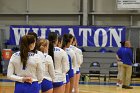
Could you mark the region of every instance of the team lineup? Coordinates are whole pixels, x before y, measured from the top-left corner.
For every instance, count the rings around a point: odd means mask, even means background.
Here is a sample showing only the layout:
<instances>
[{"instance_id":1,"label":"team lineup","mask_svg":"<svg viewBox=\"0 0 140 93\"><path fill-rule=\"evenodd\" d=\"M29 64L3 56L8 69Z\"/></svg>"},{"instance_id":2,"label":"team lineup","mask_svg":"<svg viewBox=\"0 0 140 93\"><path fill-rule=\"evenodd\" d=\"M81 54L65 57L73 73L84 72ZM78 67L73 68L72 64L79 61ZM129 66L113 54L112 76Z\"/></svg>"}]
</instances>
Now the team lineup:
<instances>
[{"instance_id":1,"label":"team lineup","mask_svg":"<svg viewBox=\"0 0 140 93\"><path fill-rule=\"evenodd\" d=\"M13 2L9 2L9 0L0 0L0 70L0 93L140 93L140 0L10 0Z\"/></svg>"},{"instance_id":2,"label":"team lineup","mask_svg":"<svg viewBox=\"0 0 140 93\"><path fill-rule=\"evenodd\" d=\"M11 80L15 81L15 89L14 93L39 93L40 91L43 93L70 93L75 92L73 93L78 93L78 88L80 75L80 71L79 69L81 65L83 62L83 57L82 52L79 48L75 47L77 46L77 42L75 38L70 34L64 34L63 36L59 36L54 32L50 32L48 36L48 39L39 38L38 40L37 35L37 34L33 32L31 32L21 37L20 46L20 51L17 52L13 54L11 58L8 66L7 77Z\"/></svg>"}]
</instances>

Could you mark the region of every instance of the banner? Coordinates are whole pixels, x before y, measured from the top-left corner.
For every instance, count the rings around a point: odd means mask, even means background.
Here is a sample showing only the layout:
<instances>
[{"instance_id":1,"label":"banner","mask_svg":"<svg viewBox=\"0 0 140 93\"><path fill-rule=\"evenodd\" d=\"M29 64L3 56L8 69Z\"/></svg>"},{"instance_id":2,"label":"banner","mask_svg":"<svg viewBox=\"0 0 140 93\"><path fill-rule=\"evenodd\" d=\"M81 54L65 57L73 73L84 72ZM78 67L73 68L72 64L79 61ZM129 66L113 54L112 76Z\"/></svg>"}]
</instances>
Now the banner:
<instances>
[{"instance_id":1,"label":"banner","mask_svg":"<svg viewBox=\"0 0 140 93\"><path fill-rule=\"evenodd\" d=\"M120 10L139 10L140 8L140 0L116 0L117 4L117 9Z\"/></svg>"},{"instance_id":2,"label":"banner","mask_svg":"<svg viewBox=\"0 0 140 93\"><path fill-rule=\"evenodd\" d=\"M70 33L77 38L78 46L87 46L104 47L120 47L120 41L124 41L125 39L125 34L126 28L123 26L111 26L105 27L87 26L25 26L18 25L16 26L10 26L10 38L8 42L11 45L19 45L19 42L21 37L29 32L33 32L37 33L38 37L42 38L46 38L47 39L49 32L55 32L59 34L60 35L67 34L65 33Z\"/></svg>"}]
</instances>

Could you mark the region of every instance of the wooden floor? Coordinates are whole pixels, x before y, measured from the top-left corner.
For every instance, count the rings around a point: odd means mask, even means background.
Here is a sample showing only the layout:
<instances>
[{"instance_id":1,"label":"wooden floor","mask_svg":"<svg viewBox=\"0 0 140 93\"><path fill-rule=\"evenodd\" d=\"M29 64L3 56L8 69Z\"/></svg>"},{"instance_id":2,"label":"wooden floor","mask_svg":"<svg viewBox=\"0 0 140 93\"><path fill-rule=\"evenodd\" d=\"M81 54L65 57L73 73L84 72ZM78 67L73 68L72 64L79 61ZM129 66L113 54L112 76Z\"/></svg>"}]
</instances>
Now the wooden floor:
<instances>
[{"instance_id":1,"label":"wooden floor","mask_svg":"<svg viewBox=\"0 0 140 93\"><path fill-rule=\"evenodd\" d=\"M140 93L140 86L135 86L134 89L122 89L115 86L111 86L105 85L106 86L100 85L80 85L79 89L79 93ZM14 93L14 86L8 85L5 86L4 84L4 86L0 84L0 93Z\"/></svg>"},{"instance_id":2,"label":"wooden floor","mask_svg":"<svg viewBox=\"0 0 140 93\"><path fill-rule=\"evenodd\" d=\"M79 89L79 93L140 93L140 86L133 86L133 89L124 89L117 87L114 85L104 85L100 84L102 85L93 84L87 85L89 84L80 84ZM14 83L12 82L6 82L0 81L0 93L14 93ZM0 76L0 80L1 79L5 77Z\"/></svg>"},{"instance_id":3,"label":"wooden floor","mask_svg":"<svg viewBox=\"0 0 140 93\"><path fill-rule=\"evenodd\" d=\"M134 87L134 89L130 89L132 90L128 89L124 89L114 86L104 85L106 86L98 85L82 85L81 84L79 93L140 93L140 87Z\"/></svg>"}]
</instances>

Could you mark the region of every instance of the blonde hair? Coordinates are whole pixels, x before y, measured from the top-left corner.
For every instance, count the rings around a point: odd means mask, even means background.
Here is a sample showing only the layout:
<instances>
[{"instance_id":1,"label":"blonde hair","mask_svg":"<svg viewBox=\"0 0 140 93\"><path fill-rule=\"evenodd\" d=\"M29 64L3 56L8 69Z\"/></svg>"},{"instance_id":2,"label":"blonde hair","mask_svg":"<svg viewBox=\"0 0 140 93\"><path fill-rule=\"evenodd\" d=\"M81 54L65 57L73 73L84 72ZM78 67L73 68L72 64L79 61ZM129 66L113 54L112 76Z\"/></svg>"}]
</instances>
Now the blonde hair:
<instances>
[{"instance_id":1,"label":"blonde hair","mask_svg":"<svg viewBox=\"0 0 140 93\"><path fill-rule=\"evenodd\" d=\"M44 53L44 50L41 48L44 46L49 46L49 41L46 39L41 38L41 40L40 38L37 42L37 50L38 50Z\"/></svg>"}]
</instances>

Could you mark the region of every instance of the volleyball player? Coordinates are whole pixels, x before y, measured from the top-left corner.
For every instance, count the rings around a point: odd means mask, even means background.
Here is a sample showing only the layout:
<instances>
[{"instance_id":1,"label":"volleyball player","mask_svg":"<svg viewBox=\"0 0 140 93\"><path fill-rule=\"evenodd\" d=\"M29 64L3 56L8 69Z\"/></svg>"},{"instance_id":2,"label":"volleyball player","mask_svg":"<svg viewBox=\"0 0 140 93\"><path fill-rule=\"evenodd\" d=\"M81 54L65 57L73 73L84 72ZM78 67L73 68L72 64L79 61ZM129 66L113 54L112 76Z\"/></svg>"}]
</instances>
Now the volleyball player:
<instances>
[{"instance_id":1,"label":"volleyball player","mask_svg":"<svg viewBox=\"0 0 140 93\"><path fill-rule=\"evenodd\" d=\"M77 63L76 68L76 75L74 88L74 92L77 93L78 93L79 89L78 91L79 87L79 83L80 75L80 69L81 65L83 62L83 56L82 51L78 48L77 47L77 41L75 37L74 36L73 41L71 46L73 50L74 49L75 50L76 60Z\"/></svg>"},{"instance_id":2,"label":"volleyball player","mask_svg":"<svg viewBox=\"0 0 140 93\"><path fill-rule=\"evenodd\" d=\"M48 55L48 53L49 41L45 39L39 39L37 43L37 50L41 51L44 55L46 59L45 58L45 62L43 62L42 66L43 64L43 68L44 78L41 84L41 87L42 93L53 93L53 83L52 83L55 77L54 67L52 57Z\"/></svg>"},{"instance_id":3,"label":"volleyball player","mask_svg":"<svg viewBox=\"0 0 140 93\"><path fill-rule=\"evenodd\" d=\"M73 69L75 67L75 64L76 64L76 57L75 54L72 49L69 48L70 44L71 44L71 41L68 34L64 34L64 36L63 36L63 48L67 52L69 59L69 67L71 68L69 70L67 75L67 77L69 77L70 80L70 83L69 82L66 84L66 90L65 93L71 93L72 92L72 89L74 85L74 70ZM73 67L73 68L72 67ZM68 81L69 81L69 80ZM68 89L69 89L69 90Z\"/></svg>"},{"instance_id":4,"label":"volleyball player","mask_svg":"<svg viewBox=\"0 0 140 93\"><path fill-rule=\"evenodd\" d=\"M70 34L68 34L68 37L70 41L70 45L68 50L72 52L72 55L70 55L71 60L72 64L72 70L71 68L69 72L70 82L70 93L73 92L74 92L73 89L75 84L76 72L76 65L77 67L76 58L75 51L70 47L72 44L73 40L73 36Z\"/></svg>"},{"instance_id":5,"label":"volleyball player","mask_svg":"<svg viewBox=\"0 0 140 93\"><path fill-rule=\"evenodd\" d=\"M64 82L63 87L63 91L65 91L65 93L69 93L69 87L70 85L68 71L66 74L62 74L64 75L64 79L63 84ZM57 45L58 47L63 49L62 45L64 42L63 41L63 37L62 36L58 36L58 44ZM69 72L69 62L67 62L67 67Z\"/></svg>"},{"instance_id":6,"label":"volleyball player","mask_svg":"<svg viewBox=\"0 0 140 93\"><path fill-rule=\"evenodd\" d=\"M40 88L43 93L46 92L48 93L49 91L50 93L53 92L52 86L51 83L51 79L49 83L49 80L48 82L45 81L48 81L44 78L46 78L46 76L45 74L43 81L40 85ZM43 54L42 50L41 52L38 46L37 48L37 44L36 43L35 49L33 51L39 55L42 60L40 61L43 63L42 68L46 69L44 67L44 66L46 62L46 59L44 55L48 54L46 53ZM28 35L31 35L35 36L37 43L39 42L37 34L34 32L29 32ZM51 84L49 86L48 88L48 86L44 86L46 82L47 83ZM52 59L48 56L50 55L46 56L49 57L50 61ZM48 42L49 42L49 41L48 40ZM41 46L41 48L42 48L42 47ZM44 72L45 72L45 71L44 70Z\"/></svg>"},{"instance_id":7,"label":"volleyball player","mask_svg":"<svg viewBox=\"0 0 140 93\"><path fill-rule=\"evenodd\" d=\"M66 74L68 70L67 66L68 58L66 55L66 52L60 48L58 47L57 46L58 41L58 37L56 33L54 32L50 32L48 37L49 43L50 41L49 45L49 49L48 53L52 58L54 62L55 76L55 78L53 84L54 89L54 93L64 93L63 88L64 73L65 74Z\"/></svg>"},{"instance_id":8,"label":"volleyball player","mask_svg":"<svg viewBox=\"0 0 140 93\"><path fill-rule=\"evenodd\" d=\"M7 77L11 80L16 81L15 85L15 89L14 93L39 93L39 87L40 89L38 82L41 82L43 79L43 71L41 65L42 67L42 63L39 61L41 61L38 55L31 50L34 50L36 41L35 37L32 35L25 35L21 38L20 47L20 51L13 54L10 60L8 67Z\"/></svg>"}]
</instances>

